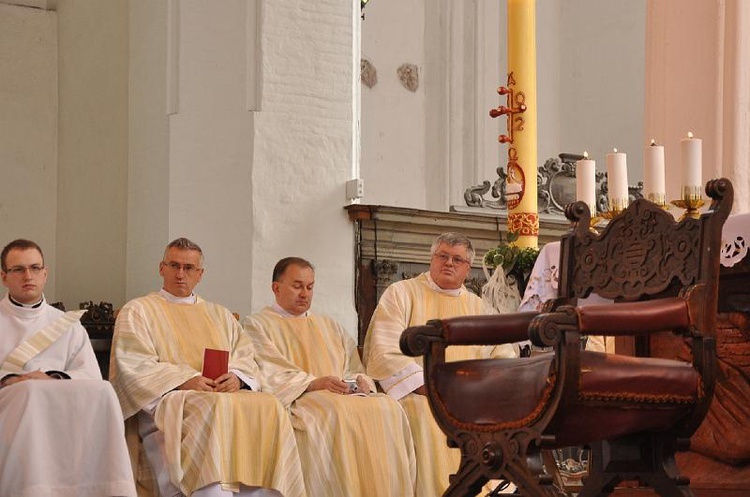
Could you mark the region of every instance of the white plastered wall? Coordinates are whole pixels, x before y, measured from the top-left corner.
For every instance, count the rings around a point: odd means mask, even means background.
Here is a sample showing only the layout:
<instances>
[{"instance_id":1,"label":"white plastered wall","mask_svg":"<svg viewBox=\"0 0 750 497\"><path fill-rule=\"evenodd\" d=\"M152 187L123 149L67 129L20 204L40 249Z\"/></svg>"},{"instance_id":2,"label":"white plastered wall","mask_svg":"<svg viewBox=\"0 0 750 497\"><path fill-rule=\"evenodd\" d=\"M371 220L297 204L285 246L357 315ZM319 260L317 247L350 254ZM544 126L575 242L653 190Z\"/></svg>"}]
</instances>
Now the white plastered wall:
<instances>
[{"instance_id":1,"label":"white plastered wall","mask_svg":"<svg viewBox=\"0 0 750 497\"><path fill-rule=\"evenodd\" d=\"M128 2L124 0L97 1L93 0L65 0L57 3L59 63L58 162L57 260L58 292L69 309L77 309L79 303L90 300L119 303L125 300L126 255L125 248L126 234L128 159Z\"/></svg>"},{"instance_id":2,"label":"white plastered wall","mask_svg":"<svg viewBox=\"0 0 750 497\"><path fill-rule=\"evenodd\" d=\"M313 308L332 315L343 323L348 331L356 337L356 316L353 304L354 267L353 228L345 212L345 182L351 177L355 147L352 78L359 59L352 42L357 36L359 13L358 3L333 0L317 1L315 9L303 8L307 2L298 0L285 2L262 2L262 85L260 111L256 113L252 181L254 230L252 244L252 309L256 310L272 301L270 288L273 265L280 257L296 255L310 260L316 266L316 292Z\"/></svg>"},{"instance_id":3,"label":"white plastered wall","mask_svg":"<svg viewBox=\"0 0 750 497\"><path fill-rule=\"evenodd\" d=\"M263 2L239 0L219 3L202 0L156 3L140 0L131 2L131 34L137 28L140 35L131 37L130 108L130 168L128 218L128 297L158 288L157 263L167 241L184 235L203 246L207 270L197 290L204 297L221 303L241 314L253 313L272 301L270 282L273 265L281 257L292 255L308 258L318 268L314 308L340 319L351 333L356 335L356 317L353 305L353 229L343 208L346 202L344 184L352 175L355 144L352 79L355 56L352 39L358 26L358 12L337 2L318 2L315 9L307 9L304 2Z\"/></svg>"},{"instance_id":4,"label":"white plastered wall","mask_svg":"<svg viewBox=\"0 0 750 497\"><path fill-rule=\"evenodd\" d=\"M129 115L128 128L129 144L128 151L126 273L126 300L136 297L159 288L158 264L169 238L170 189L169 184L169 119L167 101L167 28L169 24L167 9L168 2L152 2L148 0L130 0L129 29L138 35L129 37Z\"/></svg>"},{"instance_id":5,"label":"white plastered wall","mask_svg":"<svg viewBox=\"0 0 750 497\"><path fill-rule=\"evenodd\" d=\"M249 309L252 273L251 267L253 227L252 212L252 188L253 114L247 107L246 51L253 48L247 44L247 29L254 30L255 26L248 26L247 8L255 2L236 0L219 3L201 0L188 2L169 2L168 22L170 30L179 30L179 35L174 35L174 46L168 44L167 77L169 120L169 241L182 235L201 245L206 259L204 277L196 292L208 299L219 302L237 312L245 312Z\"/></svg>"},{"instance_id":6,"label":"white plastered wall","mask_svg":"<svg viewBox=\"0 0 750 497\"><path fill-rule=\"evenodd\" d=\"M463 191L470 186L497 179L496 167L506 167L507 146L497 143L497 135L506 131L505 119L489 119L488 110L506 102L496 92L497 87L505 84L507 51L506 2L409 0L400 2L372 1L365 10L366 17L362 27L362 53L378 70L378 83L372 88L362 87L362 176L365 180L365 203L442 210L463 202ZM645 0L624 3L617 0L538 0L536 4L538 139L539 164L561 152L581 153L586 149L599 160L604 171L604 153L615 146L629 153L630 184L642 178L643 90L645 27ZM395 69L405 61L419 65L420 87L414 94L402 87L396 76Z\"/></svg>"},{"instance_id":7,"label":"white plastered wall","mask_svg":"<svg viewBox=\"0 0 750 497\"><path fill-rule=\"evenodd\" d=\"M55 301L58 297L55 287L58 263L56 251L57 235L57 129L57 12L0 3L0 169L2 176L0 183L0 246L19 237L35 240L45 252L45 262L51 269L46 290L48 299Z\"/></svg>"},{"instance_id":8,"label":"white plastered wall","mask_svg":"<svg viewBox=\"0 0 750 497\"><path fill-rule=\"evenodd\" d=\"M62 300L68 308L77 308L80 302L90 300L120 303L124 300L127 155L127 39L127 1L68 0L59 5L51 1L13 1L0 3L0 51L7 55L0 56L3 89L0 93L0 149L3 158L2 207L0 211L0 229L3 245L14 238L23 237L35 240L43 248L50 275L45 292L50 301Z\"/></svg>"},{"instance_id":9,"label":"white plastered wall","mask_svg":"<svg viewBox=\"0 0 750 497\"><path fill-rule=\"evenodd\" d=\"M747 212L750 207L750 96L750 52L747 34L750 23L750 4L744 0L662 0L648 0L648 26L646 86L646 136L658 137L665 145L668 199L679 198L682 179L682 168L680 156L680 141L689 130L702 140L703 180L727 175L734 183L735 191L734 212Z\"/></svg>"},{"instance_id":10,"label":"white plastered wall","mask_svg":"<svg viewBox=\"0 0 750 497\"><path fill-rule=\"evenodd\" d=\"M197 292L244 315L271 302L270 275L276 259L290 254L309 258L319 270L315 309L331 314L356 334L353 301L353 229L344 209L346 181L357 174L357 87L359 6L332 1L316 3L312 10L307 2L226 1L66 0L62 6L50 2L30 8L3 2L2 57L2 152L8 164L0 214L2 232L37 239L46 249L50 266L65 266L63 291L54 292L54 272L47 290L73 308L82 300L109 300L118 308L129 299L160 288L157 265L167 241L182 235L195 239L205 249L207 272Z\"/></svg>"}]
</instances>

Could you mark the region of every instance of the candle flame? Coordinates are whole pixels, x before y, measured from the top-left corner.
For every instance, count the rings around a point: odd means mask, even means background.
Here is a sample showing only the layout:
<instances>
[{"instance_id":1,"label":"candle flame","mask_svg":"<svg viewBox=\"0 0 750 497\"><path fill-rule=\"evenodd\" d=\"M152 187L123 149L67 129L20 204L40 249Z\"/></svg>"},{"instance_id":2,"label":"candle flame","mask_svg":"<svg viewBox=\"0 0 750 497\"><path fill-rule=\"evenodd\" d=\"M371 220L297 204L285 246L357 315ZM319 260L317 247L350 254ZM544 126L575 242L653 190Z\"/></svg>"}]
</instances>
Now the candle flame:
<instances>
[{"instance_id":1,"label":"candle flame","mask_svg":"<svg viewBox=\"0 0 750 497\"><path fill-rule=\"evenodd\" d=\"M615 148L613 148L613 153L617 153L617 149Z\"/></svg>"},{"instance_id":2,"label":"candle flame","mask_svg":"<svg viewBox=\"0 0 750 497\"><path fill-rule=\"evenodd\" d=\"M583 155L584 159L588 159L588 152L586 151L584 151Z\"/></svg>"},{"instance_id":3,"label":"candle flame","mask_svg":"<svg viewBox=\"0 0 750 497\"><path fill-rule=\"evenodd\" d=\"M690 140L691 139L693 138L693 134L690 130L687 134L687 136Z\"/></svg>"},{"instance_id":4,"label":"candle flame","mask_svg":"<svg viewBox=\"0 0 750 497\"><path fill-rule=\"evenodd\" d=\"M651 146L655 146L656 145L655 141L656 140L652 138L650 144Z\"/></svg>"}]
</instances>

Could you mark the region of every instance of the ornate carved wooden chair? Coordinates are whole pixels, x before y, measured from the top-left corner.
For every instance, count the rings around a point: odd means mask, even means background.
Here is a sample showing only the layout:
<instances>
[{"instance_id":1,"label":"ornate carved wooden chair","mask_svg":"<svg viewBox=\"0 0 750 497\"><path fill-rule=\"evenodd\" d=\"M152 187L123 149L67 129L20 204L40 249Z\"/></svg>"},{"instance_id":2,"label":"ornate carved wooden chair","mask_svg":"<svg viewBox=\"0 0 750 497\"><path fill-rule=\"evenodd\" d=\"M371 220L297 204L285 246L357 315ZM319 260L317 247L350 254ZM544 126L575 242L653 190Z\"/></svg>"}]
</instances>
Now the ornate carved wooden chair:
<instances>
[{"instance_id":1,"label":"ornate carved wooden chair","mask_svg":"<svg viewBox=\"0 0 750 497\"><path fill-rule=\"evenodd\" d=\"M723 179L709 182L705 191L712 200L709 211L698 218L678 221L650 201L636 200L598 235L589 229L590 213L586 203L572 203L565 209L573 228L561 241L559 297L547 303L541 312L469 317L430 321L427 325L406 329L401 338L401 348L407 355L424 355L425 386L433 414L447 436L448 444L462 449L461 464L444 496L474 496L489 479L505 478L514 482L523 495L538 497L557 494L543 460L542 449L579 445L591 447L589 472L579 497L608 495L619 481L636 479L663 496L690 496L689 480L677 474L674 452L688 448L689 438L702 421L712 397L715 374L715 346L714 335L722 226L730 211L733 198L732 183ZM634 357L580 350L582 335L643 336L662 331L672 331L691 345L692 364L672 358ZM449 346L509 343L527 339L553 351L528 358L445 362L445 348ZM593 292L614 300L614 304L577 307L577 300Z\"/></svg>"}]
</instances>

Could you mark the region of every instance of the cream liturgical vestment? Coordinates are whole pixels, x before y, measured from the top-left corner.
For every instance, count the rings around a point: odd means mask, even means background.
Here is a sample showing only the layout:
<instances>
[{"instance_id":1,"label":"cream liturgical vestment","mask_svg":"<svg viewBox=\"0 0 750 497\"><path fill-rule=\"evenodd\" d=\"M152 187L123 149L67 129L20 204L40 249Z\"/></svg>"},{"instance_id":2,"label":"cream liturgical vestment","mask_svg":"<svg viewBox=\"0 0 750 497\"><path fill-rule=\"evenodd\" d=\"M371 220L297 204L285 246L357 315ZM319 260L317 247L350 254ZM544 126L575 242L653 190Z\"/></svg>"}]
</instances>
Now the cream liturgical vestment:
<instances>
[{"instance_id":1,"label":"cream liturgical vestment","mask_svg":"<svg viewBox=\"0 0 750 497\"><path fill-rule=\"evenodd\" d=\"M343 379L354 379L364 371L354 342L338 323L325 316L312 315L295 317L283 316L275 310L267 307L259 313L245 318L242 325L253 340L267 390L273 392L290 411L305 476L305 482L310 497L401 497L414 495L415 464L412 440L407 418L397 402L383 394L343 395L324 390L304 393L309 384L318 377L333 376ZM368 378L371 390L375 391L375 384Z\"/></svg>"},{"instance_id":2,"label":"cream liturgical vestment","mask_svg":"<svg viewBox=\"0 0 750 497\"><path fill-rule=\"evenodd\" d=\"M227 309L199 298L193 305L170 302L158 292L128 302L121 310L116 321L110 377L121 404L126 420L156 401L155 426L164 433L164 443L170 479L185 495L214 483L278 489L285 497L299 497L306 494L292 428L284 409L273 395L248 390L226 393L174 390L180 385L201 372L204 348L230 350L229 369L254 378L260 377L251 340L243 333L240 325Z\"/></svg>"},{"instance_id":3,"label":"cream liturgical vestment","mask_svg":"<svg viewBox=\"0 0 750 497\"><path fill-rule=\"evenodd\" d=\"M136 492L125 441L122 415L118 401L110 384L103 380L86 332L78 321L83 311L64 313L43 302L36 308L22 307L11 303L6 295L0 302L0 378L10 374L22 374L37 370L62 372L69 376L71 380L27 380L0 388L0 496L41 497L76 497L135 496Z\"/></svg>"},{"instance_id":4,"label":"cream liturgical vestment","mask_svg":"<svg viewBox=\"0 0 750 497\"><path fill-rule=\"evenodd\" d=\"M427 272L414 278L393 283L385 290L372 317L365 341L364 360L368 374L379 381L385 392L399 400L408 417L412 432L417 460L417 479L416 496L432 497L441 495L447 487L449 474L455 473L460 464L460 450L447 448L445 435L434 420L426 396L410 392L423 385L422 359L405 356L399 349L399 340L402 333L409 326L424 325L429 319L443 319L459 316L484 314L483 304L480 298L463 288L453 291L441 291L431 280ZM486 358L517 357L516 349L510 344L494 347L464 346L447 348L446 361Z\"/></svg>"}]
</instances>

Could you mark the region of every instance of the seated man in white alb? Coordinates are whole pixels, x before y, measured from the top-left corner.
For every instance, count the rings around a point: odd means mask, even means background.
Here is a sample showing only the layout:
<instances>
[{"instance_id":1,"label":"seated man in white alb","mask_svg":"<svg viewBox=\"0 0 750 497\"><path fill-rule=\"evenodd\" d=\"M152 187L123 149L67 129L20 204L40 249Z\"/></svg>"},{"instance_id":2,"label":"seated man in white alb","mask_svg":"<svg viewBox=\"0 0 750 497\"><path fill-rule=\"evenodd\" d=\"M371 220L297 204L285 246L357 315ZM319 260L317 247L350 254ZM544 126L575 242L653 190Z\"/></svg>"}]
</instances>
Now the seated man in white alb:
<instances>
[{"instance_id":1,"label":"seated man in white alb","mask_svg":"<svg viewBox=\"0 0 750 497\"><path fill-rule=\"evenodd\" d=\"M460 450L447 448L445 435L434 420L425 394L422 359L405 356L399 348L399 338L406 327L424 325L429 319L445 319L453 317L484 314L482 299L467 290L463 284L470 272L474 249L469 239L457 233L443 233L432 244L429 271L414 278L393 283L384 292L373 314L365 341L364 360L368 374L378 381L386 393L400 402L408 417L414 440L417 463L417 482L416 495L427 497L441 495L448 486L448 477L459 468ZM446 352L446 360L451 361L485 358L517 357L517 348L510 343L495 347L465 346L449 347Z\"/></svg>"},{"instance_id":2,"label":"seated man in white alb","mask_svg":"<svg viewBox=\"0 0 750 497\"><path fill-rule=\"evenodd\" d=\"M282 406L272 395L260 392L259 373L251 341L232 314L224 307L204 300L192 292L204 273L202 249L186 238L177 238L166 247L159 269L163 282L162 290L130 301L121 310L116 321L110 375L126 419L134 418L149 462L156 476L161 496L242 496L279 495L279 491L286 497L301 497L306 494L292 426ZM205 349L225 350L229 357L226 372L220 373L213 379L204 376L203 362Z\"/></svg>"},{"instance_id":3,"label":"seated man in white alb","mask_svg":"<svg viewBox=\"0 0 750 497\"><path fill-rule=\"evenodd\" d=\"M34 241L19 239L8 244L0 254L1 276L8 293L0 302L0 436L3 442L0 451L0 496L27 496L36 495L69 497L135 496L136 492L125 441L121 410L111 385L102 379L87 333L78 321L84 311L64 313L47 304L43 294L48 274L41 248Z\"/></svg>"},{"instance_id":4,"label":"seated man in white alb","mask_svg":"<svg viewBox=\"0 0 750 497\"><path fill-rule=\"evenodd\" d=\"M413 444L407 419L399 404L388 396L375 393L375 384L365 374L353 339L331 317L310 313L315 277L313 266L303 258L289 257L279 261L273 270L272 287L276 302L258 313L245 318L242 325L253 341L266 388L277 396L284 406L289 407L305 476L306 487L310 496L341 497L401 497L414 495L415 464ZM344 380L350 380L360 395L351 395L350 386Z\"/></svg>"}]
</instances>

